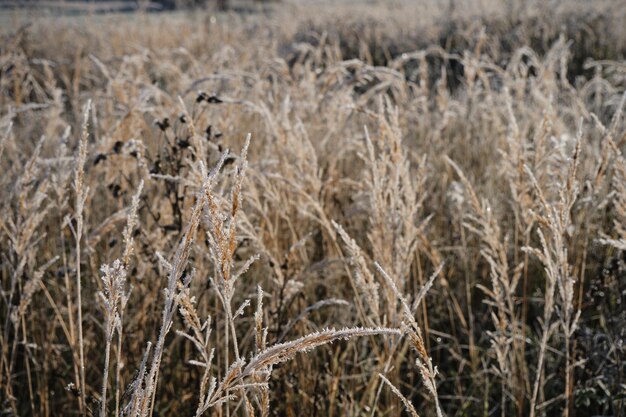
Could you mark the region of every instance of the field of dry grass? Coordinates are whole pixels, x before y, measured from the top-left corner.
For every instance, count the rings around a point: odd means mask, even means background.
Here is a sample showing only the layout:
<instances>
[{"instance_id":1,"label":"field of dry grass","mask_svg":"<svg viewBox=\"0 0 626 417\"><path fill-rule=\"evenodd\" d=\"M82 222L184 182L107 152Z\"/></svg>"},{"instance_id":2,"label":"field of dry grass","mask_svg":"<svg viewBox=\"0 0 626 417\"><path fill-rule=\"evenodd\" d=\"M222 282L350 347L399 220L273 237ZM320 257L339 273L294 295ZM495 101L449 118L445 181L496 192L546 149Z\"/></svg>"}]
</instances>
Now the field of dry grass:
<instances>
[{"instance_id":1,"label":"field of dry grass","mask_svg":"<svg viewBox=\"0 0 626 417\"><path fill-rule=\"evenodd\" d=\"M211 11L70 17L4 13L0 38L0 416L165 416L626 416L626 109L626 3L620 0L543 2L477 0L398 2L283 3L236 13Z\"/></svg>"}]
</instances>

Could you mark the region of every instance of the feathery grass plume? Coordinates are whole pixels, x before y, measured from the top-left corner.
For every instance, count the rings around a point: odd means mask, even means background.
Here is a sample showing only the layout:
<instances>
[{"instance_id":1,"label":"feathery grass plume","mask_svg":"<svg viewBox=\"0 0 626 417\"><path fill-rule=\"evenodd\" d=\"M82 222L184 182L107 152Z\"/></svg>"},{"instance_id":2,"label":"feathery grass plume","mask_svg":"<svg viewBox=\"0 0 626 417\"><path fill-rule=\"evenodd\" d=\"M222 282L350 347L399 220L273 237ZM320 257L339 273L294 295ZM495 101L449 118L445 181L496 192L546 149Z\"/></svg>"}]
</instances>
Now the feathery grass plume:
<instances>
[{"instance_id":1,"label":"feathery grass plume","mask_svg":"<svg viewBox=\"0 0 626 417\"><path fill-rule=\"evenodd\" d=\"M615 172L612 180L615 191L615 196L613 202L615 211L617 215L613 222L615 232L618 238L610 238L606 237L599 240L603 244L612 246L622 251L626 251L626 170L626 161L619 150L615 148L615 161L614 168Z\"/></svg>"},{"instance_id":2,"label":"feathery grass plume","mask_svg":"<svg viewBox=\"0 0 626 417\"><path fill-rule=\"evenodd\" d=\"M159 371L165 343L165 339L171 328L175 312L182 296L182 292L191 283L191 277L187 276L181 281L190 253L193 241L201 219L201 215L205 202L205 193L213 187L216 176L223 163L225 156L223 156L214 171L204 179L201 189L196 198L196 202L193 208L185 234L179 244L168 272L167 286L164 291L165 303L163 310L161 328L154 349L149 369L145 377L137 381L133 395L138 406L133 405L131 416L139 416L152 415L153 410Z\"/></svg>"},{"instance_id":3,"label":"feathery grass plume","mask_svg":"<svg viewBox=\"0 0 626 417\"><path fill-rule=\"evenodd\" d=\"M71 332L63 320L59 309L47 288L43 279L44 269L37 269L37 265L48 265L59 257L52 251L45 250L44 245L49 237L49 220L53 214L54 204L49 197L55 184L49 178L50 169L44 156L47 139L43 134L37 142L28 141L30 153L24 151L10 129L2 140L2 146L7 152L9 165L3 168L3 188L11 197L3 199L5 215L0 219L0 245L7 249L2 253L2 260L4 275L0 292L3 301L6 306L2 335L0 367L0 383L5 389L7 400L5 406L16 414L20 414L18 398L13 395L14 389L13 381L16 372L25 375L26 382L19 390L27 393L29 412L36 413L35 382L32 367L37 366L37 359L33 349L39 344L29 340L29 329L38 327L36 317L40 317L41 310L28 309L37 289L42 289L66 337ZM14 114L11 110L7 116L10 128ZM30 311L33 317L25 318ZM49 306L45 303L35 303L39 305Z\"/></svg>"},{"instance_id":4,"label":"feathery grass plume","mask_svg":"<svg viewBox=\"0 0 626 417\"><path fill-rule=\"evenodd\" d=\"M84 220L83 213L88 193L88 188L85 184L84 169L87 157L88 122L91 109L91 100L89 100L85 106L81 131L81 135L78 145L78 153L75 160L75 177L74 181L75 201L75 209L74 218L76 225L74 232L76 243L75 247L76 251L76 270L77 316L79 359L80 380L78 386L80 393L80 406L81 412L84 416L87 407L86 398L85 368L83 330L82 307L81 261L81 241L83 232Z\"/></svg>"},{"instance_id":5,"label":"feathery grass plume","mask_svg":"<svg viewBox=\"0 0 626 417\"><path fill-rule=\"evenodd\" d=\"M257 287L257 309L254 316L255 320L255 339L257 352L263 351L266 347L267 339L267 329L263 325L263 298L264 292L259 284Z\"/></svg>"},{"instance_id":6,"label":"feathery grass plume","mask_svg":"<svg viewBox=\"0 0 626 417\"><path fill-rule=\"evenodd\" d=\"M140 408L145 396L144 382L146 375L148 361L152 346L152 342L148 342L145 349L139 369L135 378L132 382L129 387L131 391L131 397L127 405L123 409L123 415L134 416L140 415Z\"/></svg>"},{"instance_id":7,"label":"feathery grass plume","mask_svg":"<svg viewBox=\"0 0 626 417\"><path fill-rule=\"evenodd\" d=\"M383 374L378 374L381 379L402 402L405 408L409 414L413 417L419 417L419 416L413 405Z\"/></svg>"},{"instance_id":8,"label":"feathery grass plume","mask_svg":"<svg viewBox=\"0 0 626 417\"><path fill-rule=\"evenodd\" d=\"M519 125L513 108L514 102L510 92L505 90L506 107L508 115L508 132L506 136L506 144L501 151L502 161L502 172L508 180L511 197L511 204L515 219L514 231L509 238L508 246L513 253L512 265L517 265L522 269L513 272L521 272L521 312L510 310L514 315L515 321L521 328L512 327L511 356L514 374L510 380L509 391L514 395L518 417L525 413L525 399L531 395L531 382L526 358L527 340L529 329L527 321L530 301L528 292L529 282L529 269L532 265L529 252L521 249L530 245L535 220L532 213L537 205L532 195L533 187L526 174L524 167L527 163L538 168L542 166L547 140L553 128L553 122L556 117L552 100L548 100L538 128L532 133L525 134ZM533 59L534 65L541 66L541 60L530 50L520 50L518 54L520 60L527 56ZM516 63L522 67L521 63Z\"/></svg>"},{"instance_id":9,"label":"feathery grass plume","mask_svg":"<svg viewBox=\"0 0 626 417\"><path fill-rule=\"evenodd\" d=\"M136 192L133 197L129 213L127 217L127 224L123 232L124 244L124 252L122 258L124 267L128 269L129 262L134 249L134 241L133 236L134 230L137 224L137 212L139 208L141 194L144 186L143 179L139 185Z\"/></svg>"},{"instance_id":10,"label":"feathery grass plume","mask_svg":"<svg viewBox=\"0 0 626 417\"><path fill-rule=\"evenodd\" d=\"M257 307L254 318L255 318L255 330L256 352L259 353L267 348L267 328L263 326L263 297L264 293L260 285L257 288ZM268 385L269 379L271 372L271 367L266 370L263 370L256 372L253 378L254 383L259 384L260 396L259 404L261 413L261 417L265 417L269 416L270 410L270 391Z\"/></svg>"},{"instance_id":11,"label":"feathery grass plume","mask_svg":"<svg viewBox=\"0 0 626 417\"><path fill-rule=\"evenodd\" d=\"M127 217L127 223L123 232L124 244L123 260L122 262L124 270L128 270L131 257L134 251L134 241L133 234L138 221L137 214L140 202L140 198L144 184L143 179L139 185L135 194L132 199L129 213ZM115 415L119 415L120 401L120 385L122 366L122 344L123 334L124 314L132 287L128 292L121 297L118 312L119 317L116 330L118 335L116 352L117 356L116 361L115 392Z\"/></svg>"},{"instance_id":12,"label":"feathery grass plume","mask_svg":"<svg viewBox=\"0 0 626 417\"><path fill-rule=\"evenodd\" d=\"M437 388L436 377L438 373L437 367L433 365L432 360L425 347L421 329L414 317L414 314L405 297L397 288L394 281L378 263L374 263L377 269L387 284L396 296L399 302L404 320L403 327L403 331L407 333L413 349L417 352L418 356L416 363L421 375L424 385L435 402L435 409L438 417L443 417L444 415L440 405L440 401L437 392ZM432 286L435 279L441 272L444 266L442 263L431 276L416 298L414 308L418 306L423 297Z\"/></svg>"},{"instance_id":13,"label":"feathery grass plume","mask_svg":"<svg viewBox=\"0 0 626 417\"><path fill-rule=\"evenodd\" d=\"M489 297L495 306L495 310L491 315L495 331L487 333L490 337L495 354L497 367L496 372L500 379L501 389L501 412L503 416L506 412L507 389L513 392L524 384L519 377L523 364L522 349L519 345L524 338L519 320L520 315L517 308L516 295L517 289L522 273L524 264L520 263L511 270L508 259L509 236L503 236L499 225L489 204L486 200L480 202L471 184L457 164L446 156L446 161L456 172L467 193L471 214L464 214L463 226L479 237L482 241L480 254L486 260L490 267L491 289L478 285Z\"/></svg>"},{"instance_id":14,"label":"feathery grass plume","mask_svg":"<svg viewBox=\"0 0 626 417\"><path fill-rule=\"evenodd\" d=\"M424 342L421 329L413 315L413 311L398 288L396 283L386 272L381 265L375 262L375 266L394 298L395 302L388 301L388 308L395 308L399 300L400 304L400 314L403 318L403 330L407 332L412 346L418 354L417 364L424 384L435 402L435 406L438 416L443 416L437 393L435 379L437 372L427 351ZM356 277L364 276L368 277L368 283L361 279L357 283L361 283L361 290L371 297L377 297L367 301L372 305L378 298L378 285L374 283L374 276L369 270L362 255L359 247L340 226L333 222L333 224L346 244L352 257L351 263L357 268ZM417 295L413 308L417 308L425 295L431 287L434 280L441 272L443 265L442 263ZM372 295L371 291L373 284L375 291Z\"/></svg>"},{"instance_id":15,"label":"feathery grass plume","mask_svg":"<svg viewBox=\"0 0 626 417\"><path fill-rule=\"evenodd\" d=\"M241 392L246 388L251 387L267 389L267 382L257 382L260 372L262 380L267 380L273 366L292 359L298 353L304 353L338 340L347 340L356 337L379 335L400 335L401 333L398 329L382 328L347 328L339 330L327 329L307 335L295 340L273 345L256 354L246 363L244 359L237 360L230 365L223 379L218 383L212 378L204 403L195 415L200 415L213 407L218 406L235 398L230 392L237 390ZM262 404L262 413L266 414L269 410ZM252 383L246 383L247 378L252 378Z\"/></svg>"},{"instance_id":16,"label":"feathery grass plume","mask_svg":"<svg viewBox=\"0 0 626 417\"><path fill-rule=\"evenodd\" d=\"M32 298L35 293L42 285L42 281L44 274L52 265L58 261L59 257L56 256L40 267L30 279L25 283L17 308L14 308L11 314L11 319L16 326L18 325L20 320L24 315L32 301Z\"/></svg>"},{"instance_id":17,"label":"feathery grass plume","mask_svg":"<svg viewBox=\"0 0 626 417\"><path fill-rule=\"evenodd\" d=\"M172 326L173 316L180 299L179 281L181 278L189 257L192 243L195 238L195 234L200 222L200 218L203 201L202 196L198 196L196 204L192 212L186 232L176 252L171 269L168 275L167 284L165 291L165 303L163 311L163 320L157 341L155 345L149 372L146 376L145 387L140 415L152 415L154 400L156 393L156 387L158 380L159 369L166 336ZM190 277L186 277L183 281L182 289L189 285ZM203 188L209 187L206 183Z\"/></svg>"},{"instance_id":18,"label":"feathery grass plume","mask_svg":"<svg viewBox=\"0 0 626 417\"><path fill-rule=\"evenodd\" d=\"M117 259L111 266L105 265L101 266L103 289L99 294L103 306L105 319L105 356L103 377L100 416L107 416L107 397L108 379L110 364L110 352L115 330L121 328L121 315L120 311L126 303L127 295L125 286L126 282L126 271L121 261Z\"/></svg>"},{"instance_id":19,"label":"feathery grass plume","mask_svg":"<svg viewBox=\"0 0 626 417\"><path fill-rule=\"evenodd\" d=\"M626 251L626 161L622 152L615 142L615 138L618 134L617 130L622 117L622 113L626 103L626 92L625 92L620 103L609 128L604 130L605 140L608 144L609 150L614 156L614 172L612 180L612 185L614 189L613 204L616 213L616 217L613 221L614 229L618 239L606 237L600 238L601 243L612 246L622 251Z\"/></svg>"},{"instance_id":20,"label":"feathery grass plume","mask_svg":"<svg viewBox=\"0 0 626 417\"><path fill-rule=\"evenodd\" d=\"M372 258L380 262L396 281L396 286L404 292L407 285L407 280L417 245L424 234L424 230L429 221L427 216L418 226L416 222L421 213L426 196L425 190L426 172L426 154L417 162L416 169L412 169L406 148L403 144L397 106L394 110L389 99L379 98L379 113L376 118L380 132L377 147L373 142L366 127L365 133L367 156L364 156L371 171L366 182L370 203L370 214L371 228L367 235L372 248ZM385 293L388 318L395 323L395 294ZM378 155L375 148L379 149Z\"/></svg>"},{"instance_id":21,"label":"feathery grass plume","mask_svg":"<svg viewBox=\"0 0 626 417\"><path fill-rule=\"evenodd\" d=\"M345 231L341 226L334 221L331 222L344 242L350 255L350 263L355 271L355 281L357 288L362 294L372 314L367 316L371 323L377 326L381 326L381 316L379 304L379 285L376 281L374 276L369 269L359 246Z\"/></svg>"},{"instance_id":22,"label":"feathery grass plume","mask_svg":"<svg viewBox=\"0 0 626 417\"><path fill-rule=\"evenodd\" d=\"M22 279L26 274L37 245L45 236L40 233L41 226L46 218L50 207L46 197L49 186L48 181L36 181L42 172L38 164L45 137L41 137L34 148L33 153L24 163L24 170L13 186L13 190L15 202L2 220L1 226L7 237L6 243L7 251L2 254L3 262L7 264L6 281L8 288L3 288L2 297L6 306L3 326L2 365L0 373L6 380L6 391L10 409L16 412L17 406L13 392L13 375L18 357L20 345L25 345L28 336L25 331L25 313L36 290L40 285L45 269L32 271L32 277L23 284ZM30 364L26 362L26 370L30 381ZM29 383L29 397L33 393Z\"/></svg>"},{"instance_id":23,"label":"feathery grass plume","mask_svg":"<svg viewBox=\"0 0 626 417\"><path fill-rule=\"evenodd\" d=\"M576 141L576 147L568 168L567 177L563 179L559 194L559 200L552 202L547 201L532 171L526 166L526 171L532 183L541 203L541 212L535 214L539 226L537 230L541 243L541 249L533 248L526 248L543 263L547 283L544 303L544 321L536 376L532 394L530 415L534 417L538 392L544 365L545 354L550 336L554 328L551 322L554 307L558 301L559 313L557 322L563 333L565 356L565 391L563 396L565 400L564 415L569 415L571 406L572 384L571 339L576 329L581 311L574 311L574 285L575 279L572 275L572 268L568 256L568 246L567 242L572 222L572 210L578 195L578 184L576 178L577 170L580 158L580 151L582 135L582 121L581 119Z\"/></svg>"},{"instance_id":24,"label":"feathery grass plume","mask_svg":"<svg viewBox=\"0 0 626 417\"><path fill-rule=\"evenodd\" d=\"M119 416L119 386L122 363L121 356L124 312L130 295L130 290L126 291L127 270L134 247L133 233L137 222L137 212L139 205L139 198L144 185L142 180L137 191L133 197L127 218L127 223L123 232L124 244L124 249L121 262L118 258L111 266L105 264L101 267L103 290L98 293L103 305L105 320L105 355L101 398L100 403L100 415L104 417L107 413L107 396L110 362L110 352L115 331L118 335L115 380L115 413Z\"/></svg>"},{"instance_id":25,"label":"feathery grass plume","mask_svg":"<svg viewBox=\"0 0 626 417\"><path fill-rule=\"evenodd\" d=\"M291 359L298 353L307 352L313 349L338 340L347 340L354 337L360 337L372 335L401 335L400 330L391 328L346 328L338 330L334 329L326 329L318 332L312 333L295 340L273 345L255 355L248 363L243 370L241 375L242 379L260 370L273 366Z\"/></svg>"},{"instance_id":26,"label":"feathery grass plume","mask_svg":"<svg viewBox=\"0 0 626 417\"><path fill-rule=\"evenodd\" d=\"M209 253L215 269L216 276L212 279L216 284L218 291L217 293L227 318L224 323L224 347L227 367L230 361L229 356L231 343L236 362L241 359L239 348L239 344L235 327L235 319L238 313L232 314L232 301L235 283L240 276L246 272L258 256L253 256L237 271L233 272L235 251L237 247L237 218L242 199L241 187L245 176L247 165L247 154L251 137L248 133L240 157L240 162L237 167L228 210L221 211L217 198L209 189L205 189L204 197L207 201L208 225L206 234L209 245ZM228 401L224 401L227 416L230 412ZM230 372L228 367L225 372ZM229 392L225 395L229 397Z\"/></svg>"},{"instance_id":27,"label":"feathery grass plume","mask_svg":"<svg viewBox=\"0 0 626 417\"><path fill-rule=\"evenodd\" d=\"M211 376L211 369L215 352L215 348L211 348L209 340L212 332L210 315L203 323L200 319L194 305L195 301L194 297L190 296L189 287L181 291L181 296L179 310L187 327L191 332L176 331L177 334L191 341L202 358L202 361L193 360L188 363L203 368L203 374L201 380L199 391L198 406L196 410L196 416L202 415L206 410L207 400L215 389L216 380Z\"/></svg>"}]
</instances>

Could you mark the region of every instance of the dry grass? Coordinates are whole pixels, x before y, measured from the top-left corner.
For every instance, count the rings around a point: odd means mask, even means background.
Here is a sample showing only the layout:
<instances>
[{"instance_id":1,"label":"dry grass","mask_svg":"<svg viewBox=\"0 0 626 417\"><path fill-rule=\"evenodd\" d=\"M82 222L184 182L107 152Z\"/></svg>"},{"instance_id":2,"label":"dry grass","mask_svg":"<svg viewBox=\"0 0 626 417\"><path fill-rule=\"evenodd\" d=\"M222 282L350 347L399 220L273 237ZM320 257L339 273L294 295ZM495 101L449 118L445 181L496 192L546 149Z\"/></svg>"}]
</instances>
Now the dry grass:
<instances>
[{"instance_id":1,"label":"dry grass","mask_svg":"<svg viewBox=\"0 0 626 417\"><path fill-rule=\"evenodd\" d=\"M626 83L626 7L619 1L525 4L473 0L454 3L452 10L435 2L324 6L277 4L258 14L198 12L114 17L32 17L17 15L3 28L0 46L0 234L0 348L0 415L248 416L494 416L623 416L626 412L626 256L626 124L623 117Z\"/></svg>"}]
</instances>

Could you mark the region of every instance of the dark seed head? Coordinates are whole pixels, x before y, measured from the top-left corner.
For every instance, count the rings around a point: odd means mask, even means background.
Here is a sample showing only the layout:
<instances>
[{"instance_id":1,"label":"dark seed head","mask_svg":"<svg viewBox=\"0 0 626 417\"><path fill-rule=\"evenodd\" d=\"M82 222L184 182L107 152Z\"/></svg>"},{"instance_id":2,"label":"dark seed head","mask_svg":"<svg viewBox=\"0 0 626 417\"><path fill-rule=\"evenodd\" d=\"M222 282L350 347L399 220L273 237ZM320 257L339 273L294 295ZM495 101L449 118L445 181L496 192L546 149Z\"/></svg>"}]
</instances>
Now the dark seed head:
<instances>
[{"instance_id":1,"label":"dark seed head","mask_svg":"<svg viewBox=\"0 0 626 417\"><path fill-rule=\"evenodd\" d=\"M118 184L110 184L108 188L110 189L114 197L116 197L116 198L120 196L121 188L122 187Z\"/></svg>"},{"instance_id":2,"label":"dark seed head","mask_svg":"<svg viewBox=\"0 0 626 417\"><path fill-rule=\"evenodd\" d=\"M161 171L160 160L156 160L150 170L150 173L153 174L157 174L161 173Z\"/></svg>"},{"instance_id":3,"label":"dark seed head","mask_svg":"<svg viewBox=\"0 0 626 417\"><path fill-rule=\"evenodd\" d=\"M112 149L114 153L119 154L120 151L123 146L123 142L121 141L116 141L114 144Z\"/></svg>"},{"instance_id":4,"label":"dark seed head","mask_svg":"<svg viewBox=\"0 0 626 417\"><path fill-rule=\"evenodd\" d=\"M106 160L107 159L107 155L105 154L97 154L94 160L94 166L99 164L101 162Z\"/></svg>"},{"instance_id":5,"label":"dark seed head","mask_svg":"<svg viewBox=\"0 0 626 417\"><path fill-rule=\"evenodd\" d=\"M205 132L205 136L207 140L211 140L213 138L217 139L218 138L222 136L222 134L221 132L216 130L214 131L213 132L213 127L214 126L210 125L206 128Z\"/></svg>"},{"instance_id":6,"label":"dark seed head","mask_svg":"<svg viewBox=\"0 0 626 417\"><path fill-rule=\"evenodd\" d=\"M166 231L176 231L178 230L178 226L175 224L166 224L168 225L163 225L162 228Z\"/></svg>"},{"instance_id":7,"label":"dark seed head","mask_svg":"<svg viewBox=\"0 0 626 417\"><path fill-rule=\"evenodd\" d=\"M188 140L184 139L179 139L177 142L181 149L185 149L189 147L190 146L190 142Z\"/></svg>"},{"instance_id":8,"label":"dark seed head","mask_svg":"<svg viewBox=\"0 0 626 417\"><path fill-rule=\"evenodd\" d=\"M204 101L211 104L219 104L224 102L220 98L215 95L210 95L210 97L207 93L203 92L200 92L197 97L196 100L197 103Z\"/></svg>"},{"instance_id":9,"label":"dark seed head","mask_svg":"<svg viewBox=\"0 0 626 417\"><path fill-rule=\"evenodd\" d=\"M169 119L167 117L161 120L158 120L155 122L159 129L164 132L164 131L170 127Z\"/></svg>"},{"instance_id":10,"label":"dark seed head","mask_svg":"<svg viewBox=\"0 0 626 417\"><path fill-rule=\"evenodd\" d=\"M223 103L223 100L214 95L212 95L206 99L207 102L213 104L218 104Z\"/></svg>"}]
</instances>

